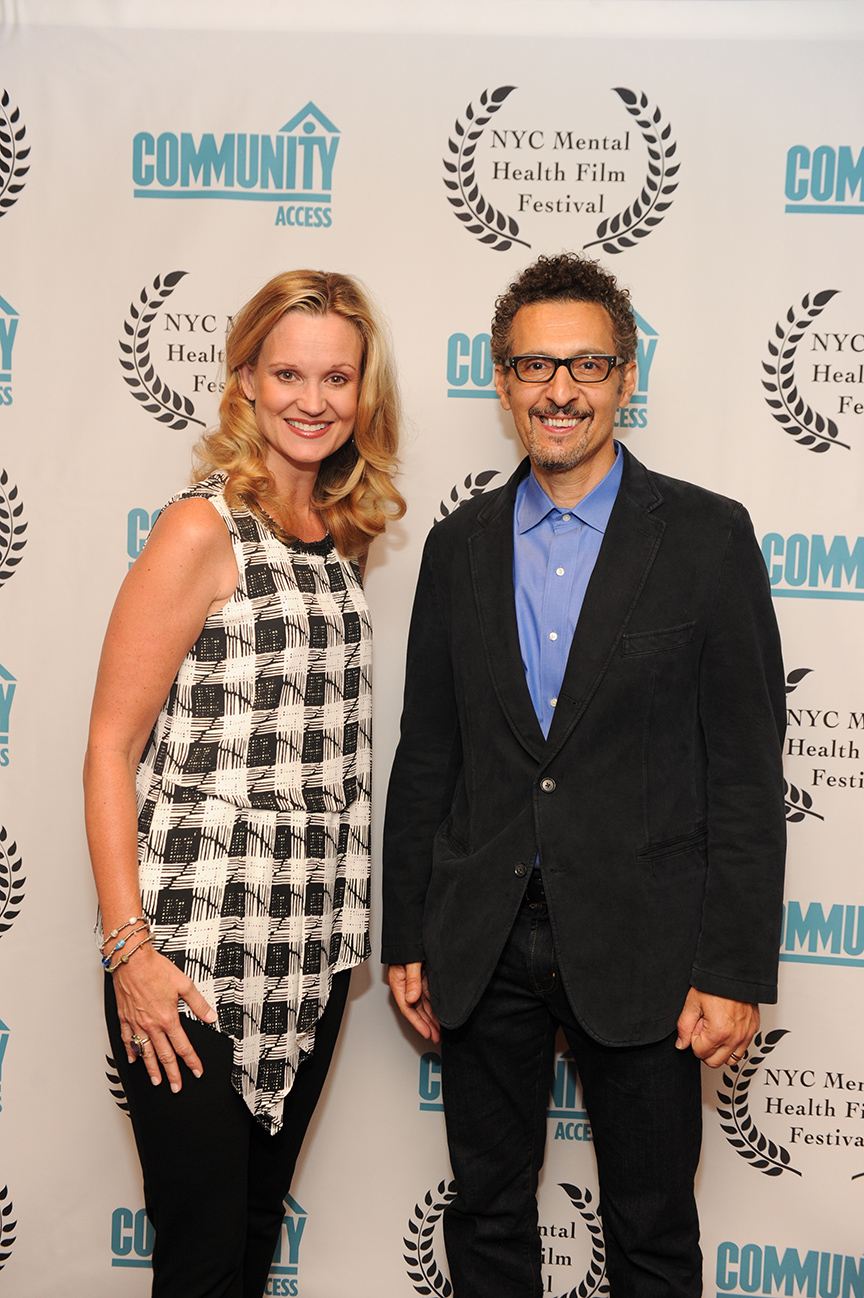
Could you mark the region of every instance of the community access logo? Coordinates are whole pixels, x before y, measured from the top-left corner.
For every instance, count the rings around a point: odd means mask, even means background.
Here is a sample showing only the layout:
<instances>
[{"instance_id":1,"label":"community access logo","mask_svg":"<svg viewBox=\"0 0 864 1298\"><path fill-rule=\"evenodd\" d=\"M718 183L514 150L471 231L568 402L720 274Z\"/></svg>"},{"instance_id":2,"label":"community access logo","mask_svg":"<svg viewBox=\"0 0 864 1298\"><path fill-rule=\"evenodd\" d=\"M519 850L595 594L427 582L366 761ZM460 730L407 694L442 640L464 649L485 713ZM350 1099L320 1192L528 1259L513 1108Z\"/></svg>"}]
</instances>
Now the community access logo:
<instances>
[{"instance_id":1,"label":"community access logo","mask_svg":"<svg viewBox=\"0 0 864 1298\"><path fill-rule=\"evenodd\" d=\"M529 236L547 245L558 238L569 247L597 248L613 255L635 246L659 225L670 207L678 182L677 146L670 126L645 93L620 86L613 89L631 120L617 112L614 120L587 121L587 115L596 111L593 105L585 105L586 125L574 128L571 122L550 120L540 106L527 110L512 96L517 89L513 85L484 90L455 121L444 160L444 182L453 214L478 241L494 251L505 251L515 245L531 248Z\"/></svg>"},{"instance_id":2,"label":"community access logo","mask_svg":"<svg viewBox=\"0 0 864 1298\"><path fill-rule=\"evenodd\" d=\"M0 216L4 216L17 201L24 186L30 163L26 161L31 150L25 145L26 131L17 106L12 106L8 92L4 89L0 95Z\"/></svg>"},{"instance_id":3,"label":"community access logo","mask_svg":"<svg viewBox=\"0 0 864 1298\"><path fill-rule=\"evenodd\" d=\"M805 904L797 900L789 900L785 903L780 953L780 960L785 962L847 967L864 967L864 905L811 901Z\"/></svg>"},{"instance_id":4,"label":"community access logo","mask_svg":"<svg viewBox=\"0 0 864 1298\"><path fill-rule=\"evenodd\" d=\"M0 768L8 766L10 762L10 734L11 710L17 685L17 680L11 673L0 664Z\"/></svg>"},{"instance_id":5,"label":"community access logo","mask_svg":"<svg viewBox=\"0 0 864 1298\"><path fill-rule=\"evenodd\" d=\"M780 1248L774 1245L725 1241L718 1245L716 1263L716 1288L721 1294L740 1295L759 1295L798 1294L810 1296L829 1295L833 1298L853 1298L864 1293L864 1256L844 1255L814 1249L805 1251L792 1247Z\"/></svg>"},{"instance_id":6,"label":"community access logo","mask_svg":"<svg viewBox=\"0 0 864 1298\"><path fill-rule=\"evenodd\" d=\"M128 565L130 568L142 551L152 528L161 512L161 508L151 512L138 506L129 510L127 515L126 536L126 547L128 559Z\"/></svg>"},{"instance_id":7,"label":"community access logo","mask_svg":"<svg viewBox=\"0 0 864 1298\"><path fill-rule=\"evenodd\" d=\"M177 311L168 301L188 272L177 270L155 276L152 284L143 286L130 304L119 343L121 370L131 395L158 423L175 432L194 426L204 430L207 421L201 418L197 406L203 401L212 400L225 388L220 376L224 358L223 340L231 317L211 311Z\"/></svg>"},{"instance_id":8,"label":"community access logo","mask_svg":"<svg viewBox=\"0 0 864 1298\"><path fill-rule=\"evenodd\" d=\"M605 1249L599 1207L594 1207L592 1192L564 1182L557 1187L566 1197L566 1208L557 1207L565 1202L559 1195L555 1207L561 1214L555 1223L541 1222L538 1227L541 1243L543 1293L560 1295L564 1298L598 1298L609 1293L606 1269ZM440 1220L447 1206L456 1196L455 1182L442 1180L434 1190L428 1190L422 1200L416 1203L408 1220L403 1242L407 1276L418 1294L449 1298L454 1291L447 1273Z\"/></svg>"},{"instance_id":9,"label":"community access logo","mask_svg":"<svg viewBox=\"0 0 864 1298\"><path fill-rule=\"evenodd\" d=\"M768 343L768 358L763 361L765 398L774 418L798 445L818 454L837 448L851 450L851 441L859 430L864 412L864 334L858 321L847 316L853 300L844 298L837 289L827 289L805 295L800 304L792 305L775 325ZM818 328L809 328L830 304L827 322L820 320Z\"/></svg>"},{"instance_id":10,"label":"community access logo","mask_svg":"<svg viewBox=\"0 0 864 1298\"><path fill-rule=\"evenodd\" d=\"M773 597L828 599L847 601L864 601L864 537L828 536L821 534L809 535L797 532L787 536L769 531L762 538L761 546Z\"/></svg>"},{"instance_id":11,"label":"community access logo","mask_svg":"<svg viewBox=\"0 0 864 1298\"><path fill-rule=\"evenodd\" d=\"M307 1218L306 1212L289 1193L285 1199L285 1212L276 1249L264 1293L282 1298L295 1298L299 1293L299 1249ZM134 1211L127 1207L118 1207L112 1212L111 1227L111 1266L121 1268L152 1269L152 1257L155 1235L144 1207Z\"/></svg>"},{"instance_id":12,"label":"community access logo","mask_svg":"<svg viewBox=\"0 0 864 1298\"><path fill-rule=\"evenodd\" d=\"M554 1123L552 1139L590 1143L593 1139L589 1120L581 1098L581 1088L576 1067L570 1052L566 1051L556 1056L547 1121ZM421 1057L419 1071L419 1108L421 1112L443 1112L441 1093L441 1057L436 1051L427 1051Z\"/></svg>"},{"instance_id":13,"label":"community access logo","mask_svg":"<svg viewBox=\"0 0 864 1298\"><path fill-rule=\"evenodd\" d=\"M19 313L0 295L0 407L11 405L13 401L12 378L12 368L13 350L19 323Z\"/></svg>"},{"instance_id":14,"label":"community access logo","mask_svg":"<svg viewBox=\"0 0 864 1298\"><path fill-rule=\"evenodd\" d=\"M134 136L132 166L133 194L136 199L228 200L277 204L274 224L302 228L329 228L332 224L333 171L341 136L338 128L311 100L273 134L226 133L218 139L214 133L163 132L157 136L143 130Z\"/></svg>"},{"instance_id":15,"label":"community access logo","mask_svg":"<svg viewBox=\"0 0 864 1298\"><path fill-rule=\"evenodd\" d=\"M498 395L494 383L494 365L491 353L491 335L487 332L479 332L472 336L464 332L455 332L449 336L447 344L446 378L448 399L483 399L498 400ZM638 329L637 356L638 377L636 389L627 406L616 411L615 428L644 428L648 426L648 387L649 377L659 339L659 335L640 314L634 312Z\"/></svg>"},{"instance_id":16,"label":"community access logo","mask_svg":"<svg viewBox=\"0 0 864 1298\"><path fill-rule=\"evenodd\" d=\"M3 1064L10 1036L10 1030L4 1022L0 1019L0 1112L2 1112L2 1074Z\"/></svg>"},{"instance_id":17,"label":"community access logo","mask_svg":"<svg viewBox=\"0 0 864 1298\"><path fill-rule=\"evenodd\" d=\"M864 215L864 149L843 145L823 144L813 147L800 144L789 147L786 157L785 192L787 214L823 215Z\"/></svg>"}]
</instances>

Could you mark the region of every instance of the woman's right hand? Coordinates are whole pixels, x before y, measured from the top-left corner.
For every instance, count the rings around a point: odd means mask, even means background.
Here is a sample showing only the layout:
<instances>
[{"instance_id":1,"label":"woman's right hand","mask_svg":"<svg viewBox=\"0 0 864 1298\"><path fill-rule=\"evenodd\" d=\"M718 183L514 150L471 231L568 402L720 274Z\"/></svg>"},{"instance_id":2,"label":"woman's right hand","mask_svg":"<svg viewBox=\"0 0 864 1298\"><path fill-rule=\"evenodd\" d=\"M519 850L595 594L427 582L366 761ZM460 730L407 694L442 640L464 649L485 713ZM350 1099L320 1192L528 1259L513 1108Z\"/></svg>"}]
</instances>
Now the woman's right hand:
<instances>
[{"instance_id":1,"label":"woman's right hand","mask_svg":"<svg viewBox=\"0 0 864 1298\"><path fill-rule=\"evenodd\" d=\"M183 1028L177 1004L181 999L201 1021L214 1024L218 1016L191 980L170 961L147 943L112 974L122 1036L130 1064L141 1058L154 1086L162 1082L162 1068L173 1093L182 1089L180 1059L196 1078L202 1075L203 1067ZM133 1035L146 1039L139 1057L133 1051Z\"/></svg>"}]
</instances>

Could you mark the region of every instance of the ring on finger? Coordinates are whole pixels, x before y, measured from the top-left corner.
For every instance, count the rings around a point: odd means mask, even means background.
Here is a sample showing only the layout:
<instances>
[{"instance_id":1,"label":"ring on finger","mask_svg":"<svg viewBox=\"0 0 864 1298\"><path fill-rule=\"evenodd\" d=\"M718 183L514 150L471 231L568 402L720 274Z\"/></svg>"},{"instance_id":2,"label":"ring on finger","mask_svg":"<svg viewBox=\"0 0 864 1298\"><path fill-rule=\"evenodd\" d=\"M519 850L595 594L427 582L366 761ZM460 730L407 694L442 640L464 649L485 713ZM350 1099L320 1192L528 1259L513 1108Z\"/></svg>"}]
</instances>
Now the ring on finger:
<instances>
[{"instance_id":1,"label":"ring on finger","mask_svg":"<svg viewBox=\"0 0 864 1298\"><path fill-rule=\"evenodd\" d=\"M742 1057L738 1055L733 1052L730 1052L729 1058L736 1062L740 1062Z\"/></svg>"},{"instance_id":2,"label":"ring on finger","mask_svg":"<svg viewBox=\"0 0 864 1298\"><path fill-rule=\"evenodd\" d=\"M133 1034L131 1038L131 1044L133 1053L136 1061L143 1055L145 1045L150 1041L149 1037L142 1037L137 1034Z\"/></svg>"}]
</instances>

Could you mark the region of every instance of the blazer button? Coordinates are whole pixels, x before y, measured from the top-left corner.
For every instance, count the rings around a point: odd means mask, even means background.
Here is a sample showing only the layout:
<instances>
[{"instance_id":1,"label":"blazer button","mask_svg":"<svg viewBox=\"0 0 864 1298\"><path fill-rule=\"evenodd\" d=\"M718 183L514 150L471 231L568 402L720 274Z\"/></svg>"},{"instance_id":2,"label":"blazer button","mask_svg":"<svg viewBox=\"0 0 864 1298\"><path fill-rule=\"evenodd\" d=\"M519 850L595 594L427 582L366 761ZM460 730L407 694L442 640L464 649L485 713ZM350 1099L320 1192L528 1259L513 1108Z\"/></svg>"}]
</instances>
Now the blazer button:
<instances>
[{"instance_id":1,"label":"blazer button","mask_svg":"<svg viewBox=\"0 0 864 1298\"><path fill-rule=\"evenodd\" d=\"M556 787L556 783L554 779L547 777L540 781L540 789L546 793L550 793L554 791Z\"/></svg>"},{"instance_id":2,"label":"blazer button","mask_svg":"<svg viewBox=\"0 0 864 1298\"><path fill-rule=\"evenodd\" d=\"M514 872L516 876L521 878L525 876L528 872L528 868L524 863L520 863L516 865Z\"/></svg>"}]
</instances>

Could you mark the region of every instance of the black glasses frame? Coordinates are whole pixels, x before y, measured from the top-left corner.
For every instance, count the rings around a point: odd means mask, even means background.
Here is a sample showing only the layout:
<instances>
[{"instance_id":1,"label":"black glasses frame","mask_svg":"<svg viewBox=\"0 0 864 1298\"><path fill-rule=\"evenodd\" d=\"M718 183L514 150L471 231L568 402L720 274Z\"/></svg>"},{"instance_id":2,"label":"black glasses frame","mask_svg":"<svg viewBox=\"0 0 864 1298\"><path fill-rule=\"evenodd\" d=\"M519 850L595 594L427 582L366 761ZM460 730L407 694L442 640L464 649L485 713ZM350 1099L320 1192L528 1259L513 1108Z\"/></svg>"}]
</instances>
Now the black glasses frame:
<instances>
[{"instance_id":1,"label":"black glasses frame","mask_svg":"<svg viewBox=\"0 0 864 1298\"><path fill-rule=\"evenodd\" d=\"M550 383L554 378L560 366L566 367L573 381L579 383L600 383L606 381L614 368L628 363L621 357L605 354L585 354L564 358L559 358L538 354L525 354L508 358L507 365L522 383ZM554 365L553 373L546 378L535 379L525 378L518 372L517 366L520 361L535 359L549 361ZM577 378L572 372L572 362L586 360L607 362L607 371L602 377L591 379Z\"/></svg>"}]
</instances>

